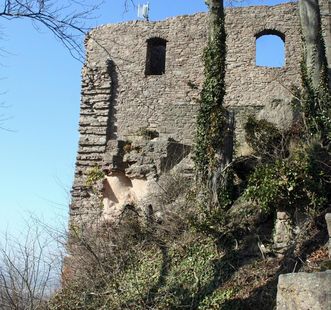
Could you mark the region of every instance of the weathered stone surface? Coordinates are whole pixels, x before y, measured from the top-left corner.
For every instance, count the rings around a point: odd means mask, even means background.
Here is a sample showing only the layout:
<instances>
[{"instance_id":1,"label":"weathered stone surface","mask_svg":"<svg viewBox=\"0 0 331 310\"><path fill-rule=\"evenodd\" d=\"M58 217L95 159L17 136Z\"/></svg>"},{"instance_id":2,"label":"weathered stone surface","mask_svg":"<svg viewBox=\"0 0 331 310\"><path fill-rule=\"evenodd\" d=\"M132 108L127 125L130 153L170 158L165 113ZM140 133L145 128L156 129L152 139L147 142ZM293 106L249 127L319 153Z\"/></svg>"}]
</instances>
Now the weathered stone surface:
<instances>
[{"instance_id":1,"label":"weathered stone surface","mask_svg":"<svg viewBox=\"0 0 331 310\"><path fill-rule=\"evenodd\" d=\"M328 233L329 237L328 246L329 254L329 258L331 258L331 213L327 213L325 217L327 225Z\"/></svg>"},{"instance_id":2,"label":"weathered stone surface","mask_svg":"<svg viewBox=\"0 0 331 310\"><path fill-rule=\"evenodd\" d=\"M287 249L288 249L292 242L294 234L293 229L293 224L291 219L288 213L286 212L277 212L277 214L274 231L273 239L274 245L274 249L276 253L281 254L285 253Z\"/></svg>"},{"instance_id":3,"label":"weathered stone surface","mask_svg":"<svg viewBox=\"0 0 331 310\"><path fill-rule=\"evenodd\" d=\"M311 273L296 273L281 275L279 277L277 295L277 310L331 310L331 271L325 271L327 272Z\"/></svg>"},{"instance_id":4,"label":"weathered stone surface","mask_svg":"<svg viewBox=\"0 0 331 310\"><path fill-rule=\"evenodd\" d=\"M207 14L198 14L191 16L181 16L158 22L136 21L98 27L90 33L90 38L87 42L87 63L96 68L103 67L110 56L116 66L111 74L115 82L113 86L114 96L111 101L116 111L116 135L123 140L128 139L143 127L155 129L163 136L170 137L185 144L192 145L195 133L195 119L198 107L199 93L202 87L203 77L203 69L202 54L207 42ZM226 105L235 111L236 125L236 139L238 143L244 143L243 125L246 119L246 109L237 109L247 107L254 114L275 100L282 101L286 107L291 96L289 90L292 84L300 85L299 67L301 56L301 41L297 8L296 4L285 4L272 7L268 6L237 8L227 9L226 15L227 39L228 50L227 55L227 71L226 76L227 94L225 100ZM283 68L259 67L255 65L255 38L263 31L269 29L276 30L285 36L286 64ZM166 40L166 66L164 75L145 75L147 39L158 37ZM94 91L100 93L99 85ZM279 120L278 107L276 113ZM103 103L98 99L98 105Z\"/></svg>"},{"instance_id":5,"label":"weathered stone surface","mask_svg":"<svg viewBox=\"0 0 331 310\"><path fill-rule=\"evenodd\" d=\"M293 123L296 116L291 105L291 97L287 96L287 98L280 99L267 103L263 109L257 114L257 119L264 119L272 123L281 130L284 129L289 129Z\"/></svg>"},{"instance_id":6,"label":"weathered stone surface","mask_svg":"<svg viewBox=\"0 0 331 310\"><path fill-rule=\"evenodd\" d=\"M325 216L326 221L327 225L327 226L329 237L331 237L331 213L327 213Z\"/></svg>"}]
</instances>

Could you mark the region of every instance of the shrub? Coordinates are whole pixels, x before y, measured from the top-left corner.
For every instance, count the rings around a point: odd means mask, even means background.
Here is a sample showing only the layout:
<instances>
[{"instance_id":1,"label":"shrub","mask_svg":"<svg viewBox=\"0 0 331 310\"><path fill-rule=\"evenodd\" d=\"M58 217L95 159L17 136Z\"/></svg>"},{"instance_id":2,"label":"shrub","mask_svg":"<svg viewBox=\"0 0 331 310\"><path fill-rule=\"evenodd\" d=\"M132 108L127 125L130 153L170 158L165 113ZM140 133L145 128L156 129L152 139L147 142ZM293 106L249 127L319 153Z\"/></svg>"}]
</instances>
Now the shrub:
<instances>
[{"instance_id":1,"label":"shrub","mask_svg":"<svg viewBox=\"0 0 331 310\"><path fill-rule=\"evenodd\" d=\"M33 223L33 225L28 226L23 238L13 238L6 234L5 239L1 238L0 251L0 308L4 310L19 309L29 309L42 310L47 309L47 299L58 289L60 282L60 277L62 253L62 247L59 247L59 240L54 240L48 236L49 232L34 225L40 226L40 223Z\"/></svg>"},{"instance_id":2,"label":"shrub","mask_svg":"<svg viewBox=\"0 0 331 310\"><path fill-rule=\"evenodd\" d=\"M245 197L254 201L263 211L268 212L278 209L298 208L317 209L323 207L327 201L328 197L328 186L331 176L331 172L329 164L330 160L330 155L327 150L317 143L313 143L309 146L299 145L294 149L289 157L283 160L279 159L272 163L262 164L254 171L250 177Z\"/></svg>"}]
</instances>

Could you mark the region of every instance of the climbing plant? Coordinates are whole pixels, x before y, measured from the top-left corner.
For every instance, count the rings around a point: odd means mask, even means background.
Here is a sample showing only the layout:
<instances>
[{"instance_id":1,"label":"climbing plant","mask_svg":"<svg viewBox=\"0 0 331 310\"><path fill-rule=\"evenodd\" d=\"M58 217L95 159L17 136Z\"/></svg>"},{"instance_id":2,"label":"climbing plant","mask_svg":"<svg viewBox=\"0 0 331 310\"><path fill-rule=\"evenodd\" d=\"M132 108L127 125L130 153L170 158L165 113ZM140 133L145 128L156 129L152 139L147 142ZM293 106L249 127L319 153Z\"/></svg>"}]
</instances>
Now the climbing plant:
<instances>
[{"instance_id":1,"label":"climbing plant","mask_svg":"<svg viewBox=\"0 0 331 310\"><path fill-rule=\"evenodd\" d=\"M313 136L318 136L321 141L324 145L329 143L331 140L331 98L328 86L327 71L323 69L323 74L320 80L318 87L314 87L311 76L305 62L305 54L301 65L302 89L299 95L301 97L297 101L298 107L301 111L304 119L305 127L305 135L308 140Z\"/></svg>"},{"instance_id":2,"label":"climbing plant","mask_svg":"<svg viewBox=\"0 0 331 310\"><path fill-rule=\"evenodd\" d=\"M330 143L331 133L331 111L330 113L331 99L328 81L327 62L324 43L321 26L321 17L318 0L300 0L299 3L300 18L303 43L303 57L301 67L302 89L298 102L301 109L306 127L306 138L310 139L313 135L315 140L317 135L324 145Z\"/></svg>"},{"instance_id":3,"label":"climbing plant","mask_svg":"<svg viewBox=\"0 0 331 310\"><path fill-rule=\"evenodd\" d=\"M226 41L226 34L224 24L224 12L223 3L219 1L206 1L209 7L210 15L209 40L203 55L205 79L201 93L200 103L200 107L197 118L197 129L195 155L195 161L198 178L213 194L212 204L219 204L221 196L226 192L227 182L226 164L228 159L225 150L226 146L226 135L228 120L228 114L223 104L225 93L225 85L224 81L225 77Z\"/></svg>"},{"instance_id":4,"label":"climbing plant","mask_svg":"<svg viewBox=\"0 0 331 310\"><path fill-rule=\"evenodd\" d=\"M218 150L223 143L222 134L222 130L225 126L226 119L225 114L225 110L223 106L223 99L225 92L224 78L225 74L224 62L225 58L225 44L220 36L225 36L224 30L220 25L215 35L215 40L210 41L204 53L205 73L205 79L201 95L201 101L197 119L197 131L195 159L198 172L201 174L202 178L207 178L206 172L206 168L212 168L215 164L215 156Z\"/></svg>"}]
</instances>

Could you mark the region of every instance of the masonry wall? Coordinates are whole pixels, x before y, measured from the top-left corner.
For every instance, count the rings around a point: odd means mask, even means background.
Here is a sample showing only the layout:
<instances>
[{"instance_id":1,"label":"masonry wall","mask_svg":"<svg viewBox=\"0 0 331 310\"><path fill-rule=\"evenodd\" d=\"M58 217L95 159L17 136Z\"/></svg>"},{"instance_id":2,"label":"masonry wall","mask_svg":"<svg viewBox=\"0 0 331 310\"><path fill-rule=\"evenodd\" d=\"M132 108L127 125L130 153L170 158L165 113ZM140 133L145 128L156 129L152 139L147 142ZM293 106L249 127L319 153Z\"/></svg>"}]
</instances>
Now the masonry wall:
<instances>
[{"instance_id":1,"label":"masonry wall","mask_svg":"<svg viewBox=\"0 0 331 310\"><path fill-rule=\"evenodd\" d=\"M134 134L142 127L154 128L163 135L171 136L176 140L191 144L194 136L195 118L198 105L197 101L203 80L202 52L207 40L207 14L197 14L192 16L175 17L161 22L149 22L137 21L115 25L108 25L95 29L91 34L92 39L87 41L88 62L92 67L96 64L102 67L110 57L114 62L117 82L114 88L114 126L111 133L117 138L124 138ZM298 65L301 59L300 46L299 22L295 3L271 7L263 6L227 10L226 21L228 40L227 75L226 79L227 89L226 105L237 108L245 106L262 107L268 102L274 99L287 99L290 95L285 88L298 81ZM266 29L276 30L285 35L286 45L286 67L281 69L255 67L255 35ZM163 76L145 76L146 48L146 40L153 37L159 37L167 40L166 70ZM196 91L191 87L197 86Z\"/></svg>"},{"instance_id":2,"label":"masonry wall","mask_svg":"<svg viewBox=\"0 0 331 310\"><path fill-rule=\"evenodd\" d=\"M156 130L161 138L170 138L184 145L194 144L196 114L199 106L198 100L203 81L203 69L202 54L207 42L207 15L202 13L194 15L177 17L158 22L135 21L113 25L107 25L94 29L86 39L87 59L82 72L82 94L80 128L80 138L75 180L72 193L73 199L71 207L72 215L76 215L85 208L90 208L93 202L84 187L87 169L97 164L101 165L106 152L107 142L117 140L132 140L144 128ZM301 43L297 5L291 3L271 7L265 6L226 9L227 47L227 71L226 76L227 94L225 100L226 106L235 113L235 125L236 145L239 153L244 144L243 125L248 115L254 113L264 113L272 121L281 106L288 106L291 95L289 91L291 85L299 85L299 69L301 57ZM286 63L283 68L256 67L255 62L255 38L262 32L271 30L285 37ZM145 71L147 40L154 37L167 40L165 74L146 76Z\"/></svg>"}]
</instances>

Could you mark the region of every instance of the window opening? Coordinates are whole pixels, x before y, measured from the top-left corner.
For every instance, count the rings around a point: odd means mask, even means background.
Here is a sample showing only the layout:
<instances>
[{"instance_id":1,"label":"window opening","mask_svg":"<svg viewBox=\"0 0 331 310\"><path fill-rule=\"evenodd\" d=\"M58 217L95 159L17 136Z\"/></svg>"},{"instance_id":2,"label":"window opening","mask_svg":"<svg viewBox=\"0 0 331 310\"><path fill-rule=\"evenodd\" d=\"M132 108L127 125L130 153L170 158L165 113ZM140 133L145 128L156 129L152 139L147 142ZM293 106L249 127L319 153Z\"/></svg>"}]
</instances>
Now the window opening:
<instances>
[{"instance_id":1,"label":"window opening","mask_svg":"<svg viewBox=\"0 0 331 310\"><path fill-rule=\"evenodd\" d=\"M265 30L256 35L256 65L258 66L275 67L273 68L285 67L285 35L282 33L275 30Z\"/></svg>"},{"instance_id":2,"label":"window opening","mask_svg":"<svg viewBox=\"0 0 331 310\"><path fill-rule=\"evenodd\" d=\"M161 75L165 73L166 51L166 40L159 38L152 38L148 40L147 41L147 50L146 63L145 74L148 75Z\"/></svg>"}]
</instances>

